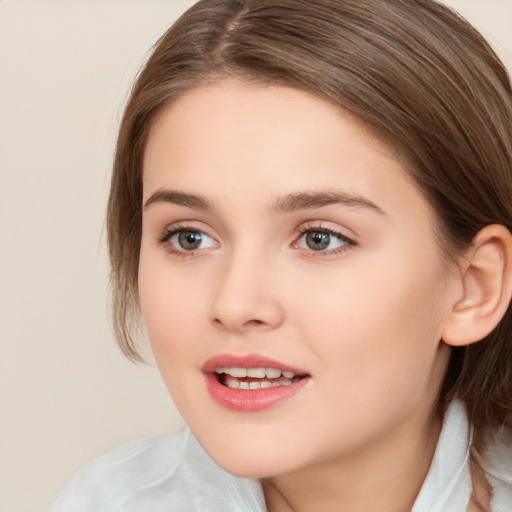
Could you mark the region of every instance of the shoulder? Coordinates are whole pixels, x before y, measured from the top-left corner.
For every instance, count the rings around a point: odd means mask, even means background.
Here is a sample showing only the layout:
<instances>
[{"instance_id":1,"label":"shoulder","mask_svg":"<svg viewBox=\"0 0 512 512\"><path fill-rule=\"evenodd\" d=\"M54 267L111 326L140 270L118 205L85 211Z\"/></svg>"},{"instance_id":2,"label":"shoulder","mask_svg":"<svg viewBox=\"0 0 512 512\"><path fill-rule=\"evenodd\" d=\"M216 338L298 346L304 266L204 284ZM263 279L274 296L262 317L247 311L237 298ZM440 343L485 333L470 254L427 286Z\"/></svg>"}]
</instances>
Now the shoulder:
<instances>
[{"instance_id":1,"label":"shoulder","mask_svg":"<svg viewBox=\"0 0 512 512\"><path fill-rule=\"evenodd\" d=\"M51 512L67 512L72 510L76 512L99 510L114 510L131 495L136 494L139 489L153 485L161 479L164 473L170 476L176 471L188 439L188 430L175 435L150 437L130 442L115 449L109 453L90 462L77 473L59 496Z\"/></svg>"},{"instance_id":2,"label":"shoulder","mask_svg":"<svg viewBox=\"0 0 512 512\"><path fill-rule=\"evenodd\" d=\"M224 471L208 456L188 429L175 435L150 437L128 443L89 463L73 478L58 498L51 512L139 512L144 509L153 512L216 512L220 510L249 511L265 511L263 495L258 481L238 478Z\"/></svg>"}]
</instances>

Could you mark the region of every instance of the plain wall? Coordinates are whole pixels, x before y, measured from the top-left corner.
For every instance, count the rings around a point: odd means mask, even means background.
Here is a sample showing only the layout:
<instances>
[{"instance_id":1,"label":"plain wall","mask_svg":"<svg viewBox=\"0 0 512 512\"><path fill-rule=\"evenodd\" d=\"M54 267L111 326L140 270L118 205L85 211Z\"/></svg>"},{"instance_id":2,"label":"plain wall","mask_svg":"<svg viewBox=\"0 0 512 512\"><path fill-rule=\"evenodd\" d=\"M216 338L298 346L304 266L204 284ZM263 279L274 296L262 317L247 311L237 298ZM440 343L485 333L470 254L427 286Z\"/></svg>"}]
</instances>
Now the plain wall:
<instances>
[{"instance_id":1,"label":"plain wall","mask_svg":"<svg viewBox=\"0 0 512 512\"><path fill-rule=\"evenodd\" d=\"M124 359L113 340L107 313L108 270L104 234L104 214L116 131L130 84L154 40L193 0L0 0L0 512L33 512L45 510L72 475L85 461L133 438L178 430L183 424L153 366L136 366ZM454 0L449 2L481 29L512 69L512 0Z\"/></svg>"}]
</instances>

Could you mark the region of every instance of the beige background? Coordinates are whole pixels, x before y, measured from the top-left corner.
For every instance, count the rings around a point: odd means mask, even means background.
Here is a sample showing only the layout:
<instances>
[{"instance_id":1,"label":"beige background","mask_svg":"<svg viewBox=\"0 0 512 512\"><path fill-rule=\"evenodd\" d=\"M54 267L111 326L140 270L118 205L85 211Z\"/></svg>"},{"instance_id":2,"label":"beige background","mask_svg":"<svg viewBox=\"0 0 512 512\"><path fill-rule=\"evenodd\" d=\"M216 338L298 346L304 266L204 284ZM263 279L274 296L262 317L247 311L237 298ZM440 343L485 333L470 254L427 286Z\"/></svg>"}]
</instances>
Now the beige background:
<instances>
[{"instance_id":1,"label":"beige background","mask_svg":"<svg viewBox=\"0 0 512 512\"><path fill-rule=\"evenodd\" d=\"M45 510L69 478L85 461L135 437L177 431L183 424L153 367L132 365L121 356L112 339L106 309L107 277L103 220L115 134L123 104L133 77L155 39L192 0L0 0L0 512L33 512ZM512 0L455 0L447 1L482 29L512 69Z\"/></svg>"}]
</instances>

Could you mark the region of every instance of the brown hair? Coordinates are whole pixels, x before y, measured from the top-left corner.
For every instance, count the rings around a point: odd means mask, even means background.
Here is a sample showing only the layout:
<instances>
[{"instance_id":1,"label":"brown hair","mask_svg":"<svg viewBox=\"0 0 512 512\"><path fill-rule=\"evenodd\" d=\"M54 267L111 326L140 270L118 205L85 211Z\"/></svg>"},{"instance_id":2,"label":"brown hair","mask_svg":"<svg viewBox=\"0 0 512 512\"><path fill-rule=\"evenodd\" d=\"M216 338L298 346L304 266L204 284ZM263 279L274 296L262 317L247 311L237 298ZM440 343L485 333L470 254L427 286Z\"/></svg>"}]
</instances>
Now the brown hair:
<instances>
[{"instance_id":1,"label":"brown hair","mask_svg":"<svg viewBox=\"0 0 512 512\"><path fill-rule=\"evenodd\" d=\"M305 90L355 115L396 150L437 212L441 237L450 254L468 247L477 232L487 224L500 223L512 231L512 90L507 72L484 38L454 11L432 0L201 0L185 13L160 39L134 86L120 127L108 208L108 238L112 270L112 292L115 332L125 354L136 361L141 359L135 343L139 315L137 281L142 212L142 159L149 132L157 113L188 90L230 76L291 86ZM510 421L512 410L512 311L510 307L497 329L481 342L452 350L451 362L441 391L441 405L455 397L462 400L477 431L494 424Z\"/></svg>"}]
</instances>

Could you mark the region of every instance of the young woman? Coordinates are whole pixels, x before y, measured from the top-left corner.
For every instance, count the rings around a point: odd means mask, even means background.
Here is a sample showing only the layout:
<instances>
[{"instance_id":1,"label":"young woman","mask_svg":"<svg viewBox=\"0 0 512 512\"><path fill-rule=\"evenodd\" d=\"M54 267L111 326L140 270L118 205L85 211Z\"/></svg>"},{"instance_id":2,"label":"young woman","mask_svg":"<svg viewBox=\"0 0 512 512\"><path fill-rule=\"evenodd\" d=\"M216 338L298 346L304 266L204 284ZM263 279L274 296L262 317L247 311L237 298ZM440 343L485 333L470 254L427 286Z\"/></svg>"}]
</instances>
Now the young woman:
<instances>
[{"instance_id":1,"label":"young woman","mask_svg":"<svg viewBox=\"0 0 512 512\"><path fill-rule=\"evenodd\" d=\"M127 356L137 360L137 319L141 311L159 370L190 429L176 436L145 439L125 446L85 467L62 494L53 511L308 511L451 512L512 510L512 310L512 91L506 71L484 39L454 12L431 0L201 0L162 37L134 86L120 129L108 213L108 229L114 291L113 302L118 339Z\"/></svg>"}]
</instances>

